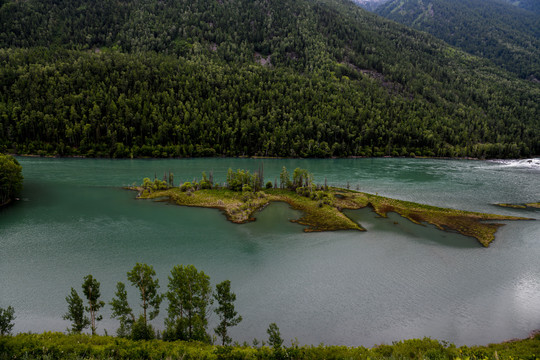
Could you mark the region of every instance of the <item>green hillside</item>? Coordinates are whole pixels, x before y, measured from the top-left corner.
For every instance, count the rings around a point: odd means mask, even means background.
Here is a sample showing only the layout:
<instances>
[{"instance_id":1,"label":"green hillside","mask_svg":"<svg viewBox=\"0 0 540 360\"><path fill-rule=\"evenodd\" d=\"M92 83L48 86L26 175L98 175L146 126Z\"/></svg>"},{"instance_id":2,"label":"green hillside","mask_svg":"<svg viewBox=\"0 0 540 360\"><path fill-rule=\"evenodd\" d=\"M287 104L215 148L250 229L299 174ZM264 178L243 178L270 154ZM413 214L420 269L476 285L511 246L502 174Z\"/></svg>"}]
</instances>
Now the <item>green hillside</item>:
<instances>
[{"instance_id":1,"label":"green hillside","mask_svg":"<svg viewBox=\"0 0 540 360\"><path fill-rule=\"evenodd\" d=\"M376 11L380 15L431 34L472 54L489 59L498 65L523 78L540 80L540 17L536 14L506 3L493 0L430 0L426 1L418 0L392 0L380 6Z\"/></svg>"},{"instance_id":2,"label":"green hillside","mask_svg":"<svg viewBox=\"0 0 540 360\"><path fill-rule=\"evenodd\" d=\"M540 14L540 2L536 0L505 0L509 3L520 8L531 11L537 14Z\"/></svg>"},{"instance_id":3,"label":"green hillside","mask_svg":"<svg viewBox=\"0 0 540 360\"><path fill-rule=\"evenodd\" d=\"M498 157L524 157L540 153L540 84L521 80L481 59L459 52L431 36L388 21L366 11L352 3L330 0L294 0L258 1L234 0L159 2L143 0L130 1L4 0L0 13L0 151L49 155L128 156L302 156L307 157L408 155Z\"/></svg>"}]
</instances>

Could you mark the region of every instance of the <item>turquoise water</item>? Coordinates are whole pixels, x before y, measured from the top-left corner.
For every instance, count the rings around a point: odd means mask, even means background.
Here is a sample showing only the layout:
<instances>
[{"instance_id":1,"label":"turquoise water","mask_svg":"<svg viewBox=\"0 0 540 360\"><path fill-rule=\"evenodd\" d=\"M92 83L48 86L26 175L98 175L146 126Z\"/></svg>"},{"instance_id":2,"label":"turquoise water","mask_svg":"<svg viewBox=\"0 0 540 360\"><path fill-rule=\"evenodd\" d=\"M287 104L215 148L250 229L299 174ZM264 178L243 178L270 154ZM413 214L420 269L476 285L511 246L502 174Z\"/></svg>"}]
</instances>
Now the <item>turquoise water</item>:
<instances>
[{"instance_id":1,"label":"turquoise water","mask_svg":"<svg viewBox=\"0 0 540 360\"><path fill-rule=\"evenodd\" d=\"M530 330L540 328L540 221L507 222L497 233L495 242L487 249L477 244L476 240L428 226L416 225L394 214L383 220L367 209L346 213L367 228L367 232L344 231L324 233L303 233L303 226L287 221L300 217L299 213L282 203L272 204L257 215L257 221L241 225L231 224L218 210L180 207L164 203L135 199L135 194L120 187L171 170L175 175L176 182L200 177L201 172L213 170L215 179L224 181L227 168L256 170L263 160L266 180L274 181L282 166L308 168L319 182L340 185L406 200L461 209L540 218L540 211L499 208L494 203L519 203L540 201L540 160L500 162L414 159L340 159L336 160L264 159L111 160L18 158L24 168L25 188L20 201L0 211L0 307L14 306L16 312L15 331L65 330L70 324L61 318L67 309L65 299L72 286L79 290L84 276L91 273L101 282L103 298L108 301L113 297L116 281L127 282L126 273L137 261L154 265L164 292L170 268L178 264L192 264L209 275L213 284L229 278L237 295L237 309L245 320L230 332L237 341L266 340L268 323L276 322L287 342L295 338L302 344L374 345L407 338L428 336L461 344L482 344L527 336ZM113 333L117 326L107 305L98 330ZM165 305L159 318L153 321L155 328L162 329ZM129 295L133 307L137 309L136 294L133 290ZM217 319L212 316L210 330Z\"/></svg>"}]
</instances>

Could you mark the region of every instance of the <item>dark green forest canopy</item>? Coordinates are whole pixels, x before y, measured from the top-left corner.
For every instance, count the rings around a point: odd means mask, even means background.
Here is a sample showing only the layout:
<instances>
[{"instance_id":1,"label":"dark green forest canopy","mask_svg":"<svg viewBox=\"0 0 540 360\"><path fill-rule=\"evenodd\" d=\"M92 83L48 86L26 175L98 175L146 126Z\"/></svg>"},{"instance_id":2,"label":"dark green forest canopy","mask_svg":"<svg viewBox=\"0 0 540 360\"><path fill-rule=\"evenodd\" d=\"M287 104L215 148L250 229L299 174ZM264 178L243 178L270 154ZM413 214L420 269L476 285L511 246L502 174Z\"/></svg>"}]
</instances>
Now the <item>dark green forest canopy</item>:
<instances>
[{"instance_id":1,"label":"dark green forest canopy","mask_svg":"<svg viewBox=\"0 0 540 360\"><path fill-rule=\"evenodd\" d=\"M23 184L22 167L14 157L7 155L0 154L0 207L19 195L22 190Z\"/></svg>"},{"instance_id":2,"label":"dark green forest canopy","mask_svg":"<svg viewBox=\"0 0 540 360\"><path fill-rule=\"evenodd\" d=\"M418 0L392 0L377 8L376 13L387 18L429 33L472 54L486 58L505 69L523 78L540 79L540 18L538 14L498 0L430 0L426 1Z\"/></svg>"},{"instance_id":3,"label":"dark green forest canopy","mask_svg":"<svg viewBox=\"0 0 540 360\"><path fill-rule=\"evenodd\" d=\"M329 0L225 1L165 2L143 1L67 1L29 0L24 2L3 0L0 17L0 149L23 153L126 157L214 156L221 155L303 156L307 157L408 155L498 157L522 157L540 153L540 85L519 79L484 60L461 53L430 36L374 16L351 3Z\"/></svg>"}]
</instances>

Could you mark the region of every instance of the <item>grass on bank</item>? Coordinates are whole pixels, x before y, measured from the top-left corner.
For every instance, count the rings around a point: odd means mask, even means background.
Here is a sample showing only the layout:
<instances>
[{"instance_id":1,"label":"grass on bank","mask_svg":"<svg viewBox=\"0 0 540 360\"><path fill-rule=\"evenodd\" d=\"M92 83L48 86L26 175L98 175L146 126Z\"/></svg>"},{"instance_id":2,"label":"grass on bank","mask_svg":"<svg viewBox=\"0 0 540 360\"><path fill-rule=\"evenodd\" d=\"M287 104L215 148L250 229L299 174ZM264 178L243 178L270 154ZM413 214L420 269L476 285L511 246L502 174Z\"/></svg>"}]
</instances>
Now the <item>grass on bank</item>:
<instances>
[{"instance_id":1,"label":"grass on bank","mask_svg":"<svg viewBox=\"0 0 540 360\"><path fill-rule=\"evenodd\" d=\"M534 203L516 204L502 203L496 204L497 206L504 207L519 209L523 209L532 208L540 209L540 202L536 202Z\"/></svg>"},{"instance_id":2,"label":"grass on bank","mask_svg":"<svg viewBox=\"0 0 540 360\"><path fill-rule=\"evenodd\" d=\"M267 189L256 192L237 192L225 189L211 189L192 191L183 191L179 188L170 188L148 192L138 186L139 198L149 199L166 198L179 205L200 207L215 208L222 210L230 221L237 223L242 223L254 220L253 214L275 200L288 203L292 208L303 212L303 216L299 219L294 221L306 226L305 231L364 230L362 226L352 220L343 213L342 209L359 209L369 206L380 216L386 217L389 212L395 212L417 224L427 223L432 224L442 230L451 230L477 239L486 248L495 238L496 230L504 224L499 223L485 222L489 220L528 220L527 218L489 214L442 208L389 198L355 191L336 188L330 188L325 193L325 201L303 196L291 190L275 189Z\"/></svg>"},{"instance_id":3,"label":"grass on bank","mask_svg":"<svg viewBox=\"0 0 540 360\"><path fill-rule=\"evenodd\" d=\"M339 346L300 346L293 343L290 347L272 348L265 346L250 346L246 344L233 346L219 346L194 342L186 342L180 341L168 342L160 340L138 341L109 336L67 335L60 333L49 332L41 334L22 334L0 337L0 359L171 359L207 359L212 360L227 359L365 359L492 359L496 360L511 359L527 359L536 360L540 358L540 335L532 336L528 339L512 341L484 346L460 347L428 338L404 340L388 345L379 345L372 348Z\"/></svg>"}]
</instances>

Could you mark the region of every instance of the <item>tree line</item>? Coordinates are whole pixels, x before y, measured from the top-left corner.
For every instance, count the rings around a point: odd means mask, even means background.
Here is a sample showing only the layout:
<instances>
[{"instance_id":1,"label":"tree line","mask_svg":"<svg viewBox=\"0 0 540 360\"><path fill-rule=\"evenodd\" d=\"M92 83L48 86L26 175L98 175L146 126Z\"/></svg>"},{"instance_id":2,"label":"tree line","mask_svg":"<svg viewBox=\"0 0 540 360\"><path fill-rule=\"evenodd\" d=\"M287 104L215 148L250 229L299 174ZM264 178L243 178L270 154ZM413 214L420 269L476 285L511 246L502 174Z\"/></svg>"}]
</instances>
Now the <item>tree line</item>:
<instances>
[{"instance_id":1,"label":"tree line","mask_svg":"<svg viewBox=\"0 0 540 360\"><path fill-rule=\"evenodd\" d=\"M118 281L114 298L108 303L112 309L112 317L119 321L117 336L138 340L148 340L158 336L168 341L177 340L211 342L211 336L207 331L209 314L212 309L219 319L219 324L212 330L221 340L222 345L230 344L233 340L229 335L229 328L237 325L243 320L234 307L236 296L231 290L231 284L228 279L218 284L212 292L209 276L202 271L198 271L193 265L178 265L173 268L168 278L167 292L159 293L160 286L153 267L147 264L137 263L127 274L128 282L136 288L140 296L141 313L135 312L128 299L125 283ZM71 321L71 333L80 333L89 326L92 334L96 334L97 324L103 317L97 313L106 305L100 298L100 283L91 275L87 275L84 279L82 287L86 303L74 288L66 299L68 310L63 319ZM156 332L150 322L156 318L160 311L160 306L164 299L168 299L167 317L165 321L165 329L162 333Z\"/></svg>"},{"instance_id":2,"label":"tree line","mask_svg":"<svg viewBox=\"0 0 540 360\"><path fill-rule=\"evenodd\" d=\"M214 182L212 170L209 177L204 171L200 180L194 179L192 182L188 181L178 184L180 190L184 192L208 189L224 189L239 192L256 192L265 189L279 188L294 191L298 191L302 189L319 190L321 189L328 190L327 182L325 177L324 186L315 184L313 174L307 170L298 167L293 170L292 177L287 169L284 165L280 172L279 179L276 177L273 182L270 180L265 183L264 170L262 163L257 170L252 173L248 170L242 169L238 169L234 171L230 168L228 169L225 183ZM166 189L174 187L174 174L165 172L162 180L158 179L156 174L153 181L148 178L144 178L141 185L142 191L152 192Z\"/></svg>"},{"instance_id":3,"label":"tree line","mask_svg":"<svg viewBox=\"0 0 540 360\"><path fill-rule=\"evenodd\" d=\"M133 340L147 340L158 338L168 341L196 341L206 343L214 343L207 331L209 314L211 310L218 316L219 322L213 331L220 338L222 346L231 345L232 339L229 335L229 328L237 325L243 320L235 308L236 295L231 290L231 283L228 279L216 285L215 290L211 289L209 276L202 271L198 271L193 265L178 265L172 268L166 293L159 293L159 281L152 266L142 263L136 263L132 270L127 272L127 280L139 291L142 313L136 314L128 301L127 291L123 282L117 282L115 297L108 303L113 311L111 317L120 320L116 336ZM91 274L83 278L82 288L84 300L73 287L66 299L69 308L62 318L71 322L71 328L67 331L72 334L80 334L89 327L92 335L97 335L97 323L104 318L97 313L107 304L101 299L100 284ZM11 305L5 309L0 307L0 336L10 335L14 327L15 311ZM167 317L165 321L165 329L162 333L155 331L150 321L156 318L159 313L161 304L164 299L168 300ZM269 337L267 343L277 351L281 349L283 342L279 329L275 323L271 323L267 330ZM254 347L260 343L254 339Z\"/></svg>"}]
</instances>

